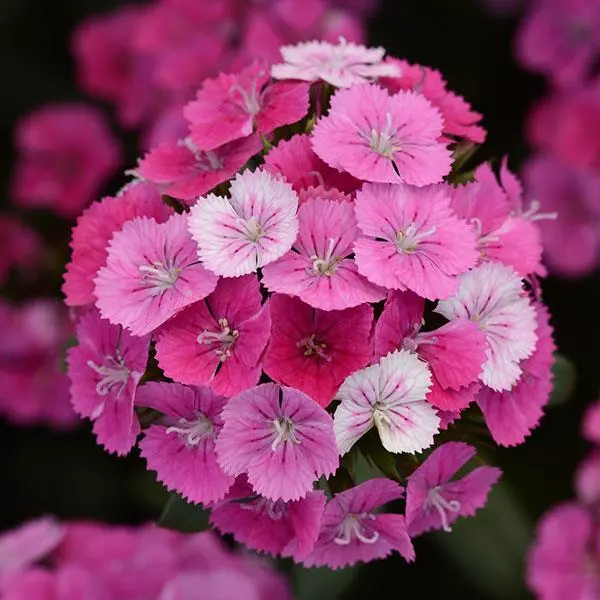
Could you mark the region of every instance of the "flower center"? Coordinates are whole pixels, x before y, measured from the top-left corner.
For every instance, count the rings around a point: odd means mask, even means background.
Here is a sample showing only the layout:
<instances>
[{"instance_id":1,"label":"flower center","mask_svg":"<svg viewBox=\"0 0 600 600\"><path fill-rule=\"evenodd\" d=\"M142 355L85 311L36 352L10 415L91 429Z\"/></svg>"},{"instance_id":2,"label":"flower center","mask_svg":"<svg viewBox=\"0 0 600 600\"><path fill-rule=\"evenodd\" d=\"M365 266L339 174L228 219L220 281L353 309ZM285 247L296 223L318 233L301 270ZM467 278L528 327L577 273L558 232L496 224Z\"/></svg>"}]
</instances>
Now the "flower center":
<instances>
[{"instance_id":1,"label":"flower center","mask_svg":"<svg viewBox=\"0 0 600 600\"><path fill-rule=\"evenodd\" d=\"M271 520L280 520L286 516L287 512L287 508L286 503L282 500L273 501L264 497L260 497L251 502L244 502L240 504L240 507L245 510L251 510L258 515L262 515L266 514Z\"/></svg>"},{"instance_id":2,"label":"flower center","mask_svg":"<svg viewBox=\"0 0 600 600\"><path fill-rule=\"evenodd\" d=\"M253 215L247 219L238 219L239 224L241 228L241 232L247 240L254 243L258 243L265 234L265 230L263 224L258 221Z\"/></svg>"},{"instance_id":3,"label":"flower center","mask_svg":"<svg viewBox=\"0 0 600 600\"><path fill-rule=\"evenodd\" d=\"M425 508L434 508L439 513L443 530L447 532L451 531L448 521L448 513L458 513L461 509L461 503L455 500L448 501L442 494L442 486L436 486L428 491L425 503Z\"/></svg>"},{"instance_id":4,"label":"flower center","mask_svg":"<svg viewBox=\"0 0 600 600\"><path fill-rule=\"evenodd\" d=\"M310 275L321 276L319 275L330 276L335 274L337 265L343 258L335 256L333 254L336 242L333 238L329 238L327 250L324 257L322 258L316 255L311 256L310 259L312 262L312 267L307 269L307 271Z\"/></svg>"},{"instance_id":5,"label":"flower center","mask_svg":"<svg viewBox=\"0 0 600 600\"><path fill-rule=\"evenodd\" d=\"M541 207L541 203L537 200L532 200L529 205L529 208L523 212L521 216L531 221L548 220L555 220L559 217L557 212L545 213L540 212Z\"/></svg>"},{"instance_id":6,"label":"flower center","mask_svg":"<svg viewBox=\"0 0 600 600\"><path fill-rule=\"evenodd\" d=\"M325 352L327 345L324 343L316 340L316 333L306 337L295 344L300 348L305 347L304 354L306 356L317 356L327 362L331 362L332 359L330 355Z\"/></svg>"},{"instance_id":7,"label":"flower center","mask_svg":"<svg viewBox=\"0 0 600 600\"><path fill-rule=\"evenodd\" d=\"M204 330L197 336L197 343L208 345L216 344L215 353L219 357L222 362L231 356L233 345L239 336L239 331L231 328L226 318L222 318L217 321L221 329L217 332Z\"/></svg>"},{"instance_id":8,"label":"flower center","mask_svg":"<svg viewBox=\"0 0 600 600\"><path fill-rule=\"evenodd\" d=\"M381 130L374 128L372 128L371 132L363 135L367 140L371 149L378 154L391 160L393 159L394 154L400 150L400 145L396 137L396 130L393 129L391 114L388 112L386 115L386 122L385 127Z\"/></svg>"},{"instance_id":9,"label":"flower center","mask_svg":"<svg viewBox=\"0 0 600 600\"><path fill-rule=\"evenodd\" d=\"M375 521L375 516L370 513L364 513L356 514L350 513L338 527L337 534L333 541L339 545L349 545L354 538L361 542L367 544L373 544L377 542L379 538L379 533L368 526L368 521Z\"/></svg>"},{"instance_id":10,"label":"flower center","mask_svg":"<svg viewBox=\"0 0 600 600\"><path fill-rule=\"evenodd\" d=\"M203 438L208 437L212 437L213 433L213 424L211 420L202 413L198 413L197 418L191 421L181 417L178 422L179 426L172 426L167 428L165 434L177 433L185 441L186 445L194 447L198 445Z\"/></svg>"},{"instance_id":11,"label":"flower center","mask_svg":"<svg viewBox=\"0 0 600 600\"><path fill-rule=\"evenodd\" d=\"M195 160L194 169L200 172L213 171L222 169L224 165L224 160L214 151L200 151L189 137L177 141L179 146L182 146L188 149L193 155Z\"/></svg>"},{"instance_id":12,"label":"flower center","mask_svg":"<svg viewBox=\"0 0 600 600\"><path fill-rule=\"evenodd\" d=\"M414 252L422 241L429 236L436 232L436 228L432 227L422 232L418 232L414 224L411 223L408 227L396 233L396 245L398 253L403 252L409 254Z\"/></svg>"},{"instance_id":13,"label":"flower center","mask_svg":"<svg viewBox=\"0 0 600 600\"><path fill-rule=\"evenodd\" d=\"M233 100L235 94L239 94L241 98L241 106L245 112L252 116L256 116L260 112L261 106L261 94L258 90L258 80L266 74L261 69L255 76L249 90L238 84L232 85L229 90L229 95Z\"/></svg>"},{"instance_id":14,"label":"flower center","mask_svg":"<svg viewBox=\"0 0 600 600\"><path fill-rule=\"evenodd\" d=\"M151 295L160 295L175 284L179 276L181 270L173 265L165 265L159 261L155 261L150 265L143 265L139 266L139 270L143 273L142 281L148 289Z\"/></svg>"},{"instance_id":15,"label":"flower center","mask_svg":"<svg viewBox=\"0 0 600 600\"><path fill-rule=\"evenodd\" d=\"M91 360L87 360L87 365L97 373L100 377L96 385L96 393L100 396L105 396L116 390L116 395L118 399L122 395L131 374L118 350L117 349L115 356L109 356L105 357L104 364L98 365Z\"/></svg>"},{"instance_id":16,"label":"flower center","mask_svg":"<svg viewBox=\"0 0 600 600\"><path fill-rule=\"evenodd\" d=\"M284 444L288 442L295 444L300 444L301 442L296 436L294 423L287 417L280 417L272 421L275 434L271 447L274 452L280 444Z\"/></svg>"}]
</instances>

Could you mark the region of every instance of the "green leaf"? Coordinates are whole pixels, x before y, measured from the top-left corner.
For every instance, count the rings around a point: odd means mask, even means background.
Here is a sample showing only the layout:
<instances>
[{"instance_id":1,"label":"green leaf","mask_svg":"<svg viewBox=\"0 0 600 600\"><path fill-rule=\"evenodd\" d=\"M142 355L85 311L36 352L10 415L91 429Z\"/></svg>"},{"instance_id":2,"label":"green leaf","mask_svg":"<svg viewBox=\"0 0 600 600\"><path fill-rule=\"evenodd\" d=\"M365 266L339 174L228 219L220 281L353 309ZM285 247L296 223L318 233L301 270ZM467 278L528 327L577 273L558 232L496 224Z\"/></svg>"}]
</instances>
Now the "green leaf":
<instances>
[{"instance_id":1,"label":"green leaf","mask_svg":"<svg viewBox=\"0 0 600 600\"><path fill-rule=\"evenodd\" d=\"M369 463L380 471L384 475L396 481L401 481L401 477L398 468L396 456L385 449L382 445L376 430L373 429L360 440L359 447L361 452Z\"/></svg>"},{"instance_id":2,"label":"green leaf","mask_svg":"<svg viewBox=\"0 0 600 600\"><path fill-rule=\"evenodd\" d=\"M562 355L557 353L555 356L555 361L552 367L554 377L553 386L553 390L550 397L549 406L556 406L561 404L568 400L574 390L576 383L576 369L573 363L568 359Z\"/></svg>"},{"instance_id":3,"label":"green leaf","mask_svg":"<svg viewBox=\"0 0 600 600\"><path fill-rule=\"evenodd\" d=\"M163 528L170 529L185 533L193 533L203 531L207 529L209 525L209 511L200 506L186 502L180 495L173 493L167 502L158 521L158 525Z\"/></svg>"},{"instance_id":4,"label":"green leaf","mask_svg":"<svg viewBox=\"0 0 600 600\"><path fill-rule=\"evenodd\" d=\"M297 567L294 571L294 580L295 596L296 600L334 600L341 597L343 591L350 587L360 570L359 566L335 571L326 568L308 569Z\"/></svg>"}]
</instances>

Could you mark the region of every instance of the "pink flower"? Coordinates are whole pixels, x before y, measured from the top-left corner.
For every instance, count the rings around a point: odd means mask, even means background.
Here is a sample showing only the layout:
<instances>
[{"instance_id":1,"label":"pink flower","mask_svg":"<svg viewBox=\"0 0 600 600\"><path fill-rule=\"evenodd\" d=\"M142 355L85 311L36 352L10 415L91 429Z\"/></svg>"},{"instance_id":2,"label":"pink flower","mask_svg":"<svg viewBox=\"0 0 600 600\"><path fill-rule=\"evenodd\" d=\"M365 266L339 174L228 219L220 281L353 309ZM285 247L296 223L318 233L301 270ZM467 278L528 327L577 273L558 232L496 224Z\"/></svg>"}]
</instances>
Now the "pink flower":
<instances>
[{"instance_id":1,"label":"pink flower","mask_svg":"<svg viewBox=\"0 0 600 600\"><path fill-rule=\"evenodd\" d=\"M428 299L446 298L457 290L459 283L457 276L475 265L478 256L474 234L467 224L455 215L449 205L450 201L446 186L430 186L422 189L402 184L367 184L357 194L355 208L358 225L363 235L355 243L356 262L360 273L373 283L388 288L404 290L409 289Z\"/></svg>"},{"instance_id":2,"label":"pink flower","mask_svg":"<svg viewBox=\"0 0 600 600\"><path fill-rule=\"evenodd\" d=\"M275 501L256 495L252 487L240 477L225 499L211 509L211 524L224 534L232 534L235 540L255 550L275 556L290 556L297 562L303 560L313 548L319 534L326 498L322 491L309 491L305 497L295 501L285 502L281 500Z\"/></svg>"},{"instance_id":3,"label":"pink flower","mask_svg":"<svg viewBox=\"0 0 600 600\"><path fill-rule=\"evenodd\" d=\"M280 50L284 63L274 65L271 69L271 75L277 79L293 79L311 82L321 80L339 88L346 88L382 77L391 77L399 75L399 69L394 65L383 62L385 52L384 48L371 48L347 42L342 37L338 44L317 41L305 42L292 46L282 46Z\"/></svg>"},{"instance_id":4,"label":"pink flower","mask_svg":"<svg viewBox=\"0 0 600 600\"><path fill-rule=\"evenodd\" d=\"M218 278L197 262L195 245L187 230L187 216L175 214L165 223L159 224L153 219L140 217L128 222L111 238L106 265L99 270L95 283L96 304L104 318L128 328L134 335L147 335L185 307L205 297L213 291Z\"/></svg>"},{"instance_id":5,"label":"pink flower","mask_svg":"<svg viewBox=\"0 0 600 600\"><path fill-rule=\"evenodd\" d=\"M0 237L3 241L3 250L0 259L0 285L4 284L11 271L16 268L26 272L34 266L36 262L41 262L41 256L44 252L43 243L36 231L30 228L17 218L7 215L2 215L0 218Z\"/></svg>"},{"instance_id":6,"label":"pink flower","mask_svg":"<svg viewBox=\"0 0 600 600\"><path fill-rule=\"evenodd\" d=\"M500 469L493 467L479 467L459 479L453 479L459 471L475 456L476 452L474 448L462 442L447 442L433 451L428 457L408 478L406 505L406 517L408 533L412 537L433 529L442 529L448 532L452 523L462 516L466 517L474 515L477 510L485 505L491 487L497 482L501 475Z\"/></svg>"},{"instance_id":7,"label":"pink flower","mask_svg":"<svg viewBox=\"0 0 600 600\"><path fill-rule=\"evenodd\" d=\"M401 515L375 512L375 510L387 503L403 497L403 489L395 482L382 478L369 480L337 495L326 506L321 531L314 550L303 562L306 567L323 566L338 569L360 562L366 562L387 557L395 551L408 561L414 560L414 550L406 529L405 518Z\"/></svg>"},{"instance_id":8,"label":"pink flower","mask_svg":"<svg viewBox=\"0 0 600 600\"><path fill-rule=\"evenodd\" d=\"M485 141L486 133L485 129L478 125L482 117L480 113L473 111L469 103L460 96L446 89L447 84L438 70L416 64L411 64L404 60L388 59L386 63L396 65L400 73L397 77L385 77L381 83L392 92L397 92L401 90L412 90L419 93L429 100L433 106L437 108L443 116L445 141L451 142L455 138L462 138L479 144Z\"/></svg>"},{"instance_id":9,"label":"pink flower","mask_svg":"<svg viewBox=\"0 0 600 600\"><path fill-rule=\"evenodd\" d=\"M133 337L119 326L111 325L100 317L96 309L90 309L77 324L76 335L79 345L69 348L67 355L68 373L71 383L71 397L74 408L82 417L86 417L93 421L93 428L99 442L110 452L115 452L120 455L127 454L133 445L140 430L139 422L134 414L134 400L138 384L146 369L149 349L149 337Z\"/></svg>"},{"instance_id":10,"label":"pink flower","mask_svg":"<svg viewBox=\"0 0 600 600\"><path fill-rule=\"evenodd\" d=\"M37 600L97 600L106 595L107 590L100 584L94 581L91 573L72 565L67 565L51 571L41 567L34 567L22 573L17 577L10 578L3 588L2 600L27 600L35 598Z\"/></svg>"},{"instance_id":11,"label":"pink flower","mask_svg":"<svg viewBox=\"0 0 600 600\"><path fill-rule=\"evenodd\" d=\"M432 374L432 385L426 398L429 403L441 409L452 411L462 410L473 400L480 387L477 383L485 360L486 342L484 333L478 329L476 325L467 319L458 319L432 331L420 332L423 323L424 301L412 292L390 292L380 316L376 323L374 335L374 354L377 359L401 347L417 353L421 359L427 362Z\"/></svg>"},{"instance_id":12,"label":"pink flower","mask_svg":"<svg viewBox=\"0 0 600 600\"><path fill-rule=\"evenodd\" d=\"M600 445L600 401L597 401L588 407L583 420L583 437L594 444Z\"/></svg>"},{"instance_id":13,"label":"pink flower","mask_svg":"<svg viewBox=\"0 0 600 600\"><path fill-rule=\"evenodd\" d=\"M220 279L214 292L203 301L197 302L177 315L160 330L156 346L156 356L159 364L166 375L181 383L209 385L215 392L229 397L257 384L260 376L262 355L269 338L270 320L268 305L261 306L261 295L258 280L251 274L234 279Z\"/></svg>"},{"instance_id":14,"label":"pink flower","mask_svg":"<svg viewBox=\"0 0 600 600\"><path fill-rule=\"evenodd\" d=\"M222 417L225 423L216 444L219 463L225 472L235 476L246 473L249 481L255 491L271 500L296 500L305 497L319 477L334 474L339 463L331 416L301 391L271 383L267 383L243 392L231 399L223 410Z\"/></svg>"},{"instance_id":15,"label":"pink flower","mask_svg":"<svg viewBox=\"0 0 600 600\"><path fill-rule=\"evenodd\" d=\"M540 600L561 600L565 599L582 600L596 598L600 589L600 577L595 566L600 560L600 538L597 525L592 515L584 508L573 503L565 503L554 508L544 516L538 526L536 539L529 552L527 563L527 583Z\"/></svg>"},{"instance_id":16,"label":"pink flower","mask_svg":"<svg viewBox=\"0 0 600 600\"><path fill-rule=\"evenodd\" d=\"M318 121L313 134L313 147L318 156L333 168L346 171L355 177L366 181L388 183L404 183L419 186L440 182L451 170L451 155L445 144L439 141L443 127L443 120L439 112L422 95L409 91L402 91L393 95L375 85L361 85L338 91L331 100L329 114Z\"/></svg>"},{"instance_id":17,"label":"pink flower","mask_svg":"<svg viewBox=\"0 0 600 600\"><path fill-rule=\"evenodd\" d=\"M157 478L165 484L169 490L175 490L192 503L210 503L222 499L233 483L233 478L224 474L218 465L215 450L215 443L223 424L221 412L227 401L224 397L215 396L209 388L188 387L175 383L158 383L150 382L139 388L135 404L159 411L163 414L159 421L144 432L144 436L140 443L141 455L146 459L149 469L157 472Z\"/></svg>"},{"instance_id":18,"label":"pink flower","mask_svg":"<svg viewBox=\"0 0 600 600\"><path fill-rule=\"evenodd\" d=\"M122 195L115 197L107 197L99 202L95 202L82 213L72 231L72 239L70 245L72 251L71 260L67 263L62 290L65 296L65 301L68 306L79 306L93 303L96 298L94 291L94 280L99 269L105 265L108 252L108 244L113 234L119 231L126 222L141 216L151 217L160 223L165 222L173 213L163 202L160 195L154 187L141 183L136 183L125 189Z\"/></svg>"},{"instance_id":19,"label":"pink flower","mask_svg":"<svg viewBox=\"0 0 600 600\"><path fill-rule=\"evenodd\" d=\"M264 268L262 284L269 290L299 297L303 301L311 306L325 310L340 310L383 299L385 292L359 274L353 258L353 244L358 235L358 229L352 203L348 202L339 202L318 198L306 200L298 209L299 230L298 237L291 250L282 257Z\"/></svg>"},{"instance_id":20,"label":"pink flower","mask_svg":"<svg viewBox=\"0 0 600 600\"><path fill-rule=\"evenodd\" d=\"M206 80L195 99L185 107L184 112L190 124L191 137L196 147L201 150L211 150L228 142L249 136L255 131L260 134L267 134L281 126L299 121L305 116L309 109L308 84L284 82L269 84L269 75L266 65L259 62L255 62L238 74L220 74L217 78Z\"/></svg>"},{"instance_id":21,"label":"pink flower","mask_svg":"<svg viewBox=\"0 0 600 600\"><path fill-rule=\"evenodd\" d=\"M579 500L593 510L600 506L600 450L596 448L579 464L575 476L575 481L574 486Z\"/></svg>"},{"instance_id":22,"label":"pink flower","mask_svg":"<svg viewBox=\"0 0 600 600\"><path fill-rule=\"evenodd\" d=\"M324 408L330 403L339 387L347 376L368 364L372 355L371 331L373 322L373 309L366 304L340 311L325 311L312 308L295 298L275 293L270 300L272 329L270 342L265 355L263 367L266 373L277 382L297 388L310 396Z\"/></svg>"},{"instance_id":23,"label":"pink flower","mask_svg":"<svg viewBox=\"0 0 600 600\"><path fill-rule=\"evenodd\" d=\"M535 306L537 321L535 333L537 340L534 352L520 364L521 376L509 391L500 392L484 387L478 397L478 403L483 413L488 427L496 443L505 446L510 446L522 443L525 439L538 424L543 414L543 410L549 399L553 382L552 366L554 362L553 352L556 348L552 338L552 329L549 323L550 314L544 305L538 302Z\"/></svg>"},{"instance_id":24,"label":"pink flower","mask_svg":"<svg viewBox=\"0 0 600 600\"><path fill-rule=\"evenodd\" d=\"M292 136L289 140L281 140L265 157L263 166L264 170L274 174L281 174L293 187L298 192L303 189L313 187L320 186L326 189L334 188L343 192L349 193L353 192L361 186L361 182L350 175L339 171L330 167L317 156L312 148L311 138L306 134Z\"/></svg>"},{"instance_id":25,"label":"pink flower","mask_svg":"<svg viewBox=\"0 0 600 600\"><path fill-rule=\"evenodd\" d=\"M260 140L255 135L245 139L232 142L208 151L200 151L189 137L174 143L164 143L153 149L140 160L135 172L142 180L152 182L164 193L192 204L201 195L207 193L219 184L232 178L261 147Z\"/></svg>"},{"instance_id":26,"label":"pink flower","mask_svg":"<svg viewBox=\"0 0 600 600\"><path fill-rule=\"evenodd\" d=\"M296 239L298 224L296 213L298 202L297 196L289 184L260 170L254 172L246 171L237 175L231 184L230 199L212 194L200 198L192 208L189 217L189 228L198 246L198 255L205 266L218 275L234 277L254 272L259 268L279 258L289 250Z\"/></svg>"},{"instance_id":27,"label":"pink flower","mask_svg":"<svg viewBox=\"0 0 600 600\"><path fill-rule=\"evenodd\" d=\"M19 124L15 135L19 156L10 193L21 207L47 207L66 217L73 217L98 194L119 166L121 159L121 151L102 114L93 108L82 104L56 104L46 106L26 116Z\"/></svg>"},{"instance_id":28,"label":"pink flower","mask_svg":"<svg viewBox=\"0 0 600 600\"><path fill-rule=\"evenodd\" d=\"M426 364L415 354L403 349L388 354L377 364L356 372L347 378L335 396L341 401L334 414L334 427L339 451L342 456L350 451L356 442L375 426L386 450L393 453L418 452L432 445L434 436L439 430L440 420L435 411L425 400L431 385L431 374Z\"/></svg>"},{"instance_id":29,"label":"pink flower","mask_svg":"<svg viewBox=\"0 0 600 600\"><path fill-rule=\"evenodd\" d=\"M460 276L460 288L453 297L439 302L435 310L450 320L464 318L472 320L486 335L487 344L486 361L480 378L487 386L496 391L510 390L519 378L522 372L520 361L531 356L534 351L537 339L536 332L536 314L522 287L522 280L511 268L497 263L486 263Z\"/></svg>"}]
</instances>

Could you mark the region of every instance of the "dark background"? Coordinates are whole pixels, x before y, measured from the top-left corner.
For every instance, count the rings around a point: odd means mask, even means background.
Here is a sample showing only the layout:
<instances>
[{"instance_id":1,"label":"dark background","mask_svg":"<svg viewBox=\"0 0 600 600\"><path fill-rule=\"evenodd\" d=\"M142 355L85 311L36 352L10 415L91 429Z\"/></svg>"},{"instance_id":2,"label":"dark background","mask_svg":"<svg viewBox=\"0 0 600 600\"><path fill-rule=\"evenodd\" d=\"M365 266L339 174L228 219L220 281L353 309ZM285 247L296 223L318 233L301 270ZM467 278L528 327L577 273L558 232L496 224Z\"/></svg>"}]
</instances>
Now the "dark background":
<instances>
[{"instance_id":1,"label":"dark background","mask_svg":"<svg viewBox=\"0 0 600 600\"><path fill-rule=\"evenodd\" d=\"M397 558L363 567L342 595L345 600L365 598L386 588L397 597L436 598L527 598L522 578L523 556L537 518L554 503L570 498L572 473L587 446L579 439L579 424L584 406L599 396L600 290L597 276L575 281L549 279L544 282L544 296L551 309L559 350L577 365L577 389L567 402L551 409L526 444L515 449L494 449L489 458L504 468L503 487L493 494L489 507L474 520L458 524L451 535L431 535L417 540L417 563L408 566ZM476 156L477 161L510 155L510 166L516 169L528 152L521 132L528 107L545 92L544 80L519 69L513 57L512 43L518 16L498 19L476 0L386 0L370 26L370 45L384 45L389 53L442 70L450 87L466 97L483 115L490 138ZM107 455L96 444L85 425L73 433L57 434L43 428L16 428L0 422L2 494L1 529L41 514L53 513L62 518L92 518L115 522L138 522L156 518L167 496L135 455L123 460ZM116 0L0 0L0 187L3 200L2 210L6 210L8 178L13 160L12 131L16 118L47 102L83 98L75 83L68 43L71 30L83 17L117 7ZM65 240L69 225L44 212L24 215L26 220L42 226L48 240ZM34 291L39 294L59 294L59 276L36 282ZM319 600L327 584L342 586L342 579L325 580L309 598ZM135 157L133 140L128 141L130 163Z\"/></svg>"}]
</instances>

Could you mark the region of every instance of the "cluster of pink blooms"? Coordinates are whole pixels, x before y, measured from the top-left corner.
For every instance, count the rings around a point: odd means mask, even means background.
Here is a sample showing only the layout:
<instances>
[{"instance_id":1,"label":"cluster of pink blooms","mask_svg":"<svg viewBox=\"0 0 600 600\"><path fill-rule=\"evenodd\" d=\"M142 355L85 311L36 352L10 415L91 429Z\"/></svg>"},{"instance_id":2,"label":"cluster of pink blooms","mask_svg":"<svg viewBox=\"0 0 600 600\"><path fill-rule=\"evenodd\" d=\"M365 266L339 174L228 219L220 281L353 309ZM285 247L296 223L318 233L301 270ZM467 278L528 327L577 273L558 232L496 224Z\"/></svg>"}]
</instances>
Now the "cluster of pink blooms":
<instances>
[{"instance_id":1,"label":"cluster of pink blooms","mask_svg":"<svg viewBox=\"0 0 600 600\"><path fill-rule=\"evenodd\" d=\"M595 71L600 55L600 3L596 0L530 0L526 15L518 33L516 48L518 57L524 67L545 75L551 90L530 112L526 130L527 137L535 152L524 167L523 176L531 210L543 209L537 217L551 217L558 212L560 219L542 218L540 225L548 266L559 275L574 277L590 274L600 263L600 78Z\"/></svg>"},{"instance_id":2,"label":"cluster of pink blooms","mask_svg":"<svg viewBox=\"0 0 600 600\"><path fill-rule=\"evenodd\" d=\"M449 91L438 71L384 58L384 50L341 41L337 45L317 41L282 47L280 63L255 62L240 71L208 79L185 109L186 137L158 145L138 161L134 179L117 195L93 204L76 221L63 290L68 306L80 308L76 345L67 352L72 401L78 413L92 422L98 442L111 452L127 454L137 442L148 466L168 488L211 510L211 525L251 548L310 566L341 567L386 556L395 551L409 561L415 557L411 539L430 529L448 530L457 517L472 515L484 502L501 471L481 465L464 475L464 468L477 452L463 440L462 423L484 419L495 442L507 446L518 444L537 426L550 393L553 344L548 312L540 300L537 276L542 274L540 233L531 213L523 208L519 183L503 164L499 181L489 165L480 165L469 184L452 185L456 141L479 142L486 136L477 115L462 98ZM379 456L394 463L393 473L359 482L352 466L360 453L380 467ZM399 499L405 508L380 512L385 504ZM414 455L410 469L401 455Z\"/></svg>"},{"instance_id":3,"label":"cluster of pink blooms","mask_svg":"<svg viewBox=\"0 0 600 600\"><path fill-rule=\"evenodd\" d=\"M545 514L539 523L535 542L529 551L527 575L529 585L539 600L588 600L600 598L600 400L589 407L583 422L583 436L595 446L579 466L575 475L576 500L563 503L553 508Z\"/></svg>"},{"instance_id":4,"label":"cluster of pink blooms","mask_svg":"<svg viewBox=\"0 0 600 600\"><path fill-rule=\"evenodd\" d=\"M211 532L187 535L161 529L153 525L131 526L114 526L90 522L61 523L46 517L22 524L19 528L0 534L0 600L186 600L235 598L239 600L291 600L292 596L284 578L257 557L232 552Z\"/></svg>"}]
</instances>

